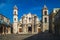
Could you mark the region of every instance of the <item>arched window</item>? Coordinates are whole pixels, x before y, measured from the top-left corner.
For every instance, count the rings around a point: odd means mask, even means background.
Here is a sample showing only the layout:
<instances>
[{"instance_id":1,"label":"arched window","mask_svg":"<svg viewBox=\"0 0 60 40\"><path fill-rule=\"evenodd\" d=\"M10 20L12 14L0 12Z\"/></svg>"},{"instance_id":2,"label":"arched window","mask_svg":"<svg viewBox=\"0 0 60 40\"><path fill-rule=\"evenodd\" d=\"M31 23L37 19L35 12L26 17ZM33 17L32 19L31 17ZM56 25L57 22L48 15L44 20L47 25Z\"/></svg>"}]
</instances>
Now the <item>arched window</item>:
<instances>
[{"instance_id":1,"label":"arched window","mask_svg":"<svg viewBox=\"0 0 60 40\"><path fill-rule=\"evenodd\" d=\"M47 23L47 18L45 18L45 23Z\"/></svg>"},{"instance_id":2,"label":"arched window","mask_svg":"<svg viewBox=\"0 0 60 40\"><path fill-rule=\"evenodd\" d=\"M31 18L29 18L29 23L31 20Z\"/></svg>"},{"instance_id":3,"label":"arched window","mask_svg":"<svg viewBox=\"0 0 60 40\"><path fill-rule=\"evenodd\" d=\"M16 11L15 10L14 15L16 15Z\"/></svg>"},{"instance_id":4,"label":"arched window","mask_svg":"<svg viewBox=\"0 0 60 40\"><path fill-rule=\"evenodd\" d=\"M16 21L16 18L13 19Z\"/></svg>"},{"instance_id":5,"label":"arched window","mask_svg":"<svg viewBox=\"0 0 60 40\"><path fill-rule=\"evenodd\" d=\"M47 11L43 12L46 14L44 15L47 15Z\"/></svg>"}]
</instances>

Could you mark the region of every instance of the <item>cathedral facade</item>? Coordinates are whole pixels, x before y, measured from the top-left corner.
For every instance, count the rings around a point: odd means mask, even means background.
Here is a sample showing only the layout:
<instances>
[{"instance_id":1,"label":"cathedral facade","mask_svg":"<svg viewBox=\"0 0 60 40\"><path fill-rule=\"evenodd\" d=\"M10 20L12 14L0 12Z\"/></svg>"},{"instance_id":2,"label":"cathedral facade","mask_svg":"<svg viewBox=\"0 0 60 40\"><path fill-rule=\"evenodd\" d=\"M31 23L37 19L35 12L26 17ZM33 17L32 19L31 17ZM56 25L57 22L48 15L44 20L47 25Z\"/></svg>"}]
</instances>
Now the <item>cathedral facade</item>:
<instances>
[{"instance_id":1,"label":"cathedral facade","mask_svg":"<svg viewBox=\"0 0 60 40\"><path fill-rule=\"evenodd\" d=\"M22 34L29 33L33 33L31 34L39 33L41 31L40 28L40 22L37 16L30 13L23 15L19 22L18 28L18 32L19 34L24 33Z\"/></svg>"},{"instance_id":2,"label":"cathedral facade","mask_svg":"<svg viewBox=\"0 0 60 40\"><path fill-rule=\"evenodd\" d=\"M49 19L48 10L46 6L45 4L44 7L42 11L42 21L40 21L38 17L37 16L37 15L31 13L25 14L24 14L18 22L18 9L15 5L14 7L13 14L13 33L17 34L15 33L21 34L25 34L30 33L34 34L38 33L42 31L42 32L49 31Z\"/></svg>"}]
</instances>

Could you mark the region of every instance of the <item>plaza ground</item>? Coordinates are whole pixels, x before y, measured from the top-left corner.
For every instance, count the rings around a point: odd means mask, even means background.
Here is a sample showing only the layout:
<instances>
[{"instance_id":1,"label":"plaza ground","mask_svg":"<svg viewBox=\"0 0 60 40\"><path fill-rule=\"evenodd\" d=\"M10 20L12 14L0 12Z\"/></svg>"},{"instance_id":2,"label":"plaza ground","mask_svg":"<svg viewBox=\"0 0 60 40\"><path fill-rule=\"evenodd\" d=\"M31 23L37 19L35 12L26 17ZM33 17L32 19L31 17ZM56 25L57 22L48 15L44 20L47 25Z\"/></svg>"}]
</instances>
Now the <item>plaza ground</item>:
<instances>
[{"instance_id":1,"label":"plaza ground","mask_svg":"<svg viewBox=\"0 0 60 40\"><path fill-rule=\"evenodd\" d=\"M35 35L31 34L14 34L4 35L0 35L0 40L60 40L60 36L57 36L50 33L41 33L37 34L33 34Z\"/></svg>"}]
</instances>

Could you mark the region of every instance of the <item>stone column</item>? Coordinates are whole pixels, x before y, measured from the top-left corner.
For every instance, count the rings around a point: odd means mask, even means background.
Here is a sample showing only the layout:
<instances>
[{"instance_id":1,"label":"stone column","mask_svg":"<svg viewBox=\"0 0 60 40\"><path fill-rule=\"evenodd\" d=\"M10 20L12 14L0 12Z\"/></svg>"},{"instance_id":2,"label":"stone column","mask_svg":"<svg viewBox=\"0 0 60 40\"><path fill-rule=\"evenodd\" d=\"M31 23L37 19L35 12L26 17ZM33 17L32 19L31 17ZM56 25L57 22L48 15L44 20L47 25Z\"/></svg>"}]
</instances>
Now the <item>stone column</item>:
<instances>
[{"instance_id":1,"label":"stone column","mask_svg":"<svg viewBox=\"0 0 60 40\"><path fill-rule=\"evenodd\" d=\"M19 25L18 28L18 35L20 33L19 30Z\"/></svg>"},{"instance_id":2,"label":"stone column","mask_svg":"<svg viewBox=\"0 0 60 40\"><path fill-rule=\"evenodd\" d=\"M28 34L28 25L26 25L26 31Z\"/></svg>"},{"instance_id":3,"label":"stone column","mask_svg":"<svg viewBox=\"0 0 60 40\"><path fill-rule=\"evenodd\" d=\"M11 28L9 26L8 30L8 34L11 34Z\"/></svg>"},{"instance_id":4,"label":"stone column","mask_svg":"<svg viewBox=\"0 0 60 40\"><path fill-rule=\"evenodd\" d=\"M22 32L24 32L24 26L22 26Z\"/></svg>"},{"instance_id":5,"label":"stone column","mask_svg":"<svg viewBox=\"0 0 60 40\"><path fill-rule=\"evenodd\" d=\"M34 25L32 25L32 33L34 33Z\"/></svg>"},{"instance_id":6,"label":"stone column","mask_svg":"<svg viewBox=\"0 0 60 40\"><path fill-rule=\"evenodd\" d=\"M32 33L34 33L34 16L32 19Z\"/></svg>"},{"instance_id":7,"label":"stone column","mask_svg":"<svg viewBox=\"0 0 60 40\"><path fill-rule=\"evenodd\" d=\"M26 29L27 29L25 24L25 32L27 32Z\"/></svg>"},{"instance_id":8,"label":"stone column","mask_svg":"<svg viewBox=\"0 0 60 40\"><path fill-rule=\"evenodd\" d=\"M4 26L1 27L3 27L2 31L3 30L2 34L4 34Z\"/></svg>"},{"instance_id":9,"label":"stone column","mask_svg":"<svg viewBox=\"0 0 60 40\"><path fill-rule=\"evenodd\" d=\"M24 33L26 33L26 24L24 27Z\"/></svg>"}]
</instances>

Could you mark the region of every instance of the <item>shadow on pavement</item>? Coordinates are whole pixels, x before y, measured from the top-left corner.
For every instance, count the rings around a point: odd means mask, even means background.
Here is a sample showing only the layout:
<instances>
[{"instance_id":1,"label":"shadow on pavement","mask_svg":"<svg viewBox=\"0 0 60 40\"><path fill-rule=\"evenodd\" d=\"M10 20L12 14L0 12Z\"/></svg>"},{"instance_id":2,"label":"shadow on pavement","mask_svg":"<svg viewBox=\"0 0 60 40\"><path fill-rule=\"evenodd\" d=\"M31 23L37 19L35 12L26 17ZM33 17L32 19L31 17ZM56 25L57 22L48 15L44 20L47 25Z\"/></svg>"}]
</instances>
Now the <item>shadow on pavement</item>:
<instances>
[{"instance_id":1,"label":"shadow on pavement","mask_svg":"<svg viewBox=\"0 0 60 40\"><path fill-rule=\"evenodd\" d=\"M60 40L60 36L56 36L56 35L46 32L43 32L36 34L27 38L23 39L26 40Z\"/></svg>"}]
</instances>

